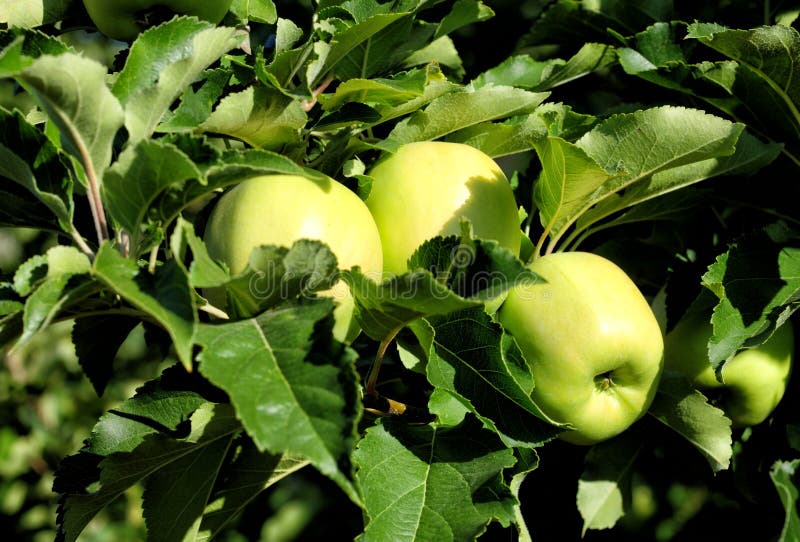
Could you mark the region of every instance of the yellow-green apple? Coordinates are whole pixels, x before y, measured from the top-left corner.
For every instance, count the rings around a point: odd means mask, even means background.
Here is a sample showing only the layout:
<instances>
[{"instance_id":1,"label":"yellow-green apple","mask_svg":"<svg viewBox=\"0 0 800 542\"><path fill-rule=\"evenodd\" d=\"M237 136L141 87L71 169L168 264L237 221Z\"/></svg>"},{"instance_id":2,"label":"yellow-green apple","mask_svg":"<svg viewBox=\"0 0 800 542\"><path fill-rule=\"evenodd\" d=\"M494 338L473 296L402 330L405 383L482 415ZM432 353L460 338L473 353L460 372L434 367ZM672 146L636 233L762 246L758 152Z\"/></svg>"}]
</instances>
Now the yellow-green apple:
<instances>
[{"instance_id":1,"label":"yellow-green apple","mask_svg":"<svg viewBox=\"0 0 800 542\"><path fill-rule=\"evenodd\" d=\"M382 240L384 268L389 273L400 274L406 271L408 259L422 243L437 236L459 235L462 218L471 221L475 237L494 240L515 254L519 254L521 238L516 201L509 182L500 168L488 155L468 145L457 143L424 141L406 144L373 167L368 174L374 179L366 204L375 219Z\"/></svg>"},{"instance_id":2,"label":"yellow-green apple","mask_svg":"<svg viewBox=\"0 0 800 542\"><path fill-rule=\"evenodd\" d=\"M731 418L733 425L739 427L756 425L764 421L773 411L783 396L791 373L794 350L794 336L790 320L777 328L771 337L757 347L743 349L724 364L721 372L722 382L717 379L709 359L708 346L713 330L709 314L704 312L692 312L681 319L665 337L665 368L682 373L700 390L707 395Z\"/></svg>"},{"instance_id":3,"label":"yellow-green apple","mask_svg":"<svg viewBox=\"0 0 800 542\"><path fill-rule=\"evenodd\" d=\"M562 439L575 444L593 444L620 434L647 411L655 395L663 368L663 339L661 330L650 306L636 285L623 270L606 258L586 252L567 252L547 255L535 259L528 267L543 279L512 288L498 312L498 320L516 339L530 367L534 380L532 399L550 420L570 425L571 429L559 434Z\"/></svg>"},{"instance_id":4,"label":"yellow-green apple","mask_svg":"<svg viewBox=\"0 0 800 542\"><path fill-rule=\"evenodd\" d=\"M380 238L374 220L362 200L345 186L330 178L322 180L293 175L263 175L245 180L223 195L216 204L209 218L204 237L210 256L224 262L234 275L244 270L254 247L265 245L291 246L295 241L302 239L318 240L328 245L337 258L340 270L358 266L367 275L379 280L382 270L382 255ZM341 340L352 340L359 332L353 317L354 301L346 284L341 280L330 290L323 293L336 299L334 335Z\"/></svg>"}]
</instances>

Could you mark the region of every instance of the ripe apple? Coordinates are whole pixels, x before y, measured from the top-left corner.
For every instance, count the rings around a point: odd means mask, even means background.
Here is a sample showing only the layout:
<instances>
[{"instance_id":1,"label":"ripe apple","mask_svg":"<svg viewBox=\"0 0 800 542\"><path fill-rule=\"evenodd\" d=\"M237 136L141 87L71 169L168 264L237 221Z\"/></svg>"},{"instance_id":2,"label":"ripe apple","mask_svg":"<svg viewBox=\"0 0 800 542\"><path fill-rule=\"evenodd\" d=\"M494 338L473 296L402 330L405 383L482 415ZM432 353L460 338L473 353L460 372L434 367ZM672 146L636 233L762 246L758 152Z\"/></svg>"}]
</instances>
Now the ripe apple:
<instances>
[{"instance_id":1,"label":"ripe apple","mask_svg":"<svg viewBox=\"0 0 800 542\"><path fill-rule=\"evenodd\" d=\"M232 0L208 0L204 1L184 0L84 0L84 5L90 17L100 32L112 38L124 41L131 41L142 31L146 29L146 24L149 14L159 13L162 19L165 14L173 15L192 15L215 24L221 21L230 7Z\"/></svg>"},{"instance_id":2,"label":"ripe apple","mask_svg":"<svg viewBox=\"0 0 800 542\"><path fill-rule=\"evenodd\" d=\"M582 252L567 252L546 255L534 260L528 267L545 280L521 285L512 289L498 312L498 320L516 339L531 369L535 385L531 397L545 415L558 422L570 424L573 429L561 433L560 438L575 444L593 444L621 433L646 412L654 398L663 368L663 339L659 325L649 305L635 284L617 265L598 255Z\"/></svg>"},{"instance_id":3,"label":"ripe apple","mask_svg":"<svg viewBox=\"0 0 800 542\"><path fill-rule=\"evenodd\" d=\"M408 259L422 243L437 236L458 235L462 218L471 221L475 237L495 240L515 254L519 254L521 238L516 201L510 185L499 166L486 154L465 144L427 141L404 144L393 154L378 163L369 173L373 180L371 191L366 201L379 230L383 247L384 270L398 275L406 271Z\"/></svg>"},{"instance_id":4,"label":"ripe apple","mask_svg":"<svg viewBox=\"0 0 800 542\"><path fill-rule=\"evenodd\" d=\"M713 331L709 313L696 312L689 314L679 321L665 339L665 368L680 372L689 378L695 387L707 395L731 418L734 426L739 427L756 425L764 421L772 412L783 396L790 376L794 350L794 338L792 326L788 321L776 330L770 338L759 346L742 350L723 365L722 372L723 383L718 381L710 363L708 353L708 343Z\"/></svg>"},{"instance_id":5,"label":"ripe apple","mask_svg":"<svg viewBox=\"0 0 800 542\"><path fill-rule=\"evenodd\" d=\"M264 175L245 180L221 197L210 215L204 237L210 256L226 263L233 275L244 271L253 248L262 245L290 246L299 239L312 239L326 243L337 257L339 269L360 266L362 272L379 280L382 269L382 254L379 234L371 215L363 202L354 192L332 179L321 181L293 175ZM334 287L322 294L332 296L336 301L334 334L338 340L350 341L360 332L353 318L354 301L346 284L340 280Z\"/></svg>"}]
</instances>

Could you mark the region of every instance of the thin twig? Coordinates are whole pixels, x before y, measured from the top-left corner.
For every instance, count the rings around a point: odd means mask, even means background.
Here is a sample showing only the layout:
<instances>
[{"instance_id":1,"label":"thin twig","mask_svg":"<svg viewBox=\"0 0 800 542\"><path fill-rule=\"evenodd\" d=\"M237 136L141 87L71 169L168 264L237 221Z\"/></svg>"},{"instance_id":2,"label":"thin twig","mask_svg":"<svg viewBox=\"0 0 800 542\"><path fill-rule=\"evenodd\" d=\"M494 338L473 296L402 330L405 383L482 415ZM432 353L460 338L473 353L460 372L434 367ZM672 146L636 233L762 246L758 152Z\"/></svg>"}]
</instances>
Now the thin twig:
<instances>
[{"instance_id":1,"label":"thin twig","mask_svg":"<svg viewBox=\"0 0 800 542\"><path fill-rule=\"evenodd\" d=\"M333 76L328 76L312 93L312 100L304 100L301 102L301 106L305 112L309 111L316 105L318 96L323 93L333 80Z\"/></svg>"},{"instance_id":2,"label":"thin twig","mask_svg":"<svg viewBox=\"0 0 800 542\"><path fill-rule=\"evenodd\" d=\"M373 398L378 397L378 393L376 389L378 377L382 360L388 347L400 331L404 328L404 324L393 329L380 343L376 356L369 373L365 387L365 394Z\"/></svg>"}]
</instances>

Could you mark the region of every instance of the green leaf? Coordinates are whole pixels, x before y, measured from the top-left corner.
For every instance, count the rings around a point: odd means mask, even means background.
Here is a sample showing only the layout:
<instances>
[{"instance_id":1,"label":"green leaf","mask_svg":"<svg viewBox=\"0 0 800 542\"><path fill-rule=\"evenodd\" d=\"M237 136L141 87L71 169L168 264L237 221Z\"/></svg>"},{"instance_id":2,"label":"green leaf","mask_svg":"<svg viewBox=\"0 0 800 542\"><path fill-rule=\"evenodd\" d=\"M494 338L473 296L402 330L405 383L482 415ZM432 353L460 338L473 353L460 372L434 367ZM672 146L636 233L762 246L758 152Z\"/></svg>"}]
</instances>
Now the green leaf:
<instances>
[{"instance_id":1,"label":"green leaf","mask_svg":"<svg viewBox=\"0 0 800 542\"><path fill-rule=\"evenodd\" d=\"M9 27L28 28L32 28L46 24L53 23L62 19L68 8L71 0L30 1L14 0L9 0L3 11L0 11L0 23L6 23Z\"/></svg>"},{"instance_id":2,"label":"green leaf","mask_svg":"<svg viewBox=\"0 0 800 542\"><path fill-rule=\"evenodd\" d=\"M406 68L410 68L425 65L435 65L441 68L447 68L451 75L454 80L461 80L465 73L462 61L452 39L448 36L443 36L424 47L414 52L404 59L401 65Z\"/></svg>"},{"instance_id":3,"label":"green leaf","mask_svg":"<svg viewBox=\"0 0 800 542\"><path fill-rule=\"evenodd\" d=\"M328 43L318 41L318 58L309 64L306 75L309 86L314 87L319 80L328 74L331 69L335 71L339 62L361 65L365 62L365 57L368 53L371 38L393 23L411 15L410 11L389 13L376 13L352 24L336 30ZM356 55L355 60L351 55ZM347 56L351 56L348 61Z\"/></svg>"},{"instance_id":4,"label":"green leaf","mask_svg":"<svg viewBox=\"0 0 800 542\"><path fill-rule=\"evenodd\" d=\"M546 91L584 76L595 71L607 69L617 61L616 52L613 47L605 44L595 43L585 43L576 54L566 61L559 59L551 59L544 61L538 61L527 55L519 55L510 57L497 66L479 75L473 82L473 86L477 88L488 84L512 86L537 91Z\"/></svg>"},{"instance_id":5,"label":"green leaf","mask_svg":"<svg viewBox=\"0 0 800 542\"><path fill-rule=\"evenodd\" d=\"M787 542L800 538L800 517L797 510L798 492L796 481L796 476L798 465L800 465L800 460L795 459L790 461L778 461L773 464L770 472L770 476L786 512L785 519L779 540L781 542Z\"/></svg>"},{"instance_id":6,"label":"green leaf","mask_svg":"<svg viewBox=\"0 0 800 542\"><path fill-rule=\"evenodd\" d=\"M35 288L47 275L47 259L45 254L36 254L23 262L15 271L13 281L13 286L18 295L22 297L28 296Z\"/></svg>"},{"instance_id":7,"label":"green leaf","mask_svg":"<svg viewBox=\"0 0 800 542\"><path fill-rule=\"evenodd\" d=\"M399 122L386 139L377 146L383 149L392 151L404 143L436 139L461 129L488 121L500 119L531 112L547 97L549 93L535 93L511 87L497 86L485 86L475 90L465 89L459 92L452 92L435 99L423 110L417 112L409 118Z\"/></svg>"},{"instance_id":8,"label":"green leaf","mask_svg":"<svg viewBox=\"0 0 800 542\"><path fill-rule=\"evenodd\" d=\"M204 347L199 357L201 372L214 384L227 392L247 432L259 448L275 454L285 453L306 458L318 469L337 483L355 503L360 500L350 480L349 451L355 441L355 426L360 415L356 377L352 363L340 345L332 344L331 335L333 300L325 299L309 299L264 312L255 318L213 326L201 325L198 334L198 343Z\"/></svg>"},{"instance_id":9,"label":"green leaf","mask_svg":"<svg viewBox=\"0 0 800 542\"><path fill-rule=\"evenodd\" d=\"M112 218L132 236L131 245L133 254L137 254L141 240L141 228L151 205L161 193L174 185L182 186L188 179L199 179L203 176L192 160L173 145L151 140L144 140L127 147L111 167L107 170L103 180L102 194L108 211ZM163 228L169 224L160 224Z\"/></svg>"},{"instance_id":10,"label":"green leaf","mask_svg":"<svg viewBox=\"0 0 800 542\"><path fill-rule=\"evenodd\" d=\"M731 420L724 415L723 411L711 405L704 396L683 379L668 375L664 375L653 403L648 412L661 422L683 436L705 456L714 472L729 468L732 454Z\"/></svg>"},{"instance_id":11,"label":"green leaf","mask_svg":"<svg viewBox=\"0 0 800 542\"><path fill-rule=\"evenodd\" d=\"M123 112L120 104L105 84L106 68L97 62L74 53L65 53L57 56L44 55L38 58L18 75L18 80L38 99L51 121L58 127L63 147L81 163L88 175L100 178L110 162L114 136L123 123Z\"/></svg>"},{"instance_id":12,"label":"green leaf","mask_svg":"<svg viewBox=\"0 0 800 542\"><path fill-rule=\"evenodd\" d=\"M590 529L611 529L623 515L630 498L628 485L635 460L644 444L629 432L616 438L597 444L591 448L585 459L585 467L578 482L577 503L578 509L583 519L582 536Z\"/></svg>"},{"instance_id":13,"label":"green leaf","mask_svg":"<svg viewBox=\"0 0 800 542\"><path fill-rule=\"evenodd\" d=\"M239 40L235 35L235 28L218 27L197 19L180 17L146 31L139 35L131 48L125 66L114 83L113 92L125 108L125 124L131 142L136 142L151 135L174 101L207 67L237 45Z\"/></svg>"},{"instance_id":14,"label":"green leaf","mask_svg":"<svg viewBox=\"0 0 800 542\"><path fill-rule=\"evenodd\" d=\"M553 438L559 431L532 401L530 394L535 384L529 368L516 343L481 307L478 307L427 318L433 333L422 333L418 325L412 327L428 354L427 375L429 381L437 389L449 393L458 399L488 427L497 432L508 446L536 447Z\"/></svg>"},{"instance_id":15,"label":"green leaf","mask_svg":"<svg viewBox=\"0 0 800 542\"><path fill-rule=\"evenodd\" d=\"M188 248L191 252L192 256L188 272L190 285L195 288L200 288L220 286L230 279L227 269L211 259L203 242L195 233L193 224L182 218L178 218L170 243L170 248L178 261L186 261L186 253Z\"/></svg>"},{"instance_id":16,"label":"green leaf","mask_svg":"<svg viewBox=\"0 0 800 542\"><path fill-rule=\"evenodd\" d=\"M178 357L185 367L191 367L192 357L191 352L196 322L196 310L186 274L173 260L167 262L152 274L132 261L121 256L111 244L105 243L100 247L93 265L93 274L100 280L130 303L151 316L169 333Z\"/></svg>"},{"instance_id":17,"label":"green leaf","mask_svg":"<svg viewBox=\"0 0 800 542\"><path fill-rule=\"evenodd\" d=\"M708 46L739 63L742 67L752 72L762 80L764 90L768 91L768 96L761 96L762 100L781 105L781 110L790 112L789 120L796 127L800 125L800 113L797 108L800 103L800 84L793 76L800 58L800 34L793 27L781 25L759 27L748 30L731 30L715 25L700 23L694 23L688 27L687 38L697 39Z\"/></svg>"},{"instance_id":18,"label":"green leaf","mask_svg":"<svg viewBox=\"0 0 800 542\"><path fill-rule=\"evenodd\" d=\"M526 116L513 118L505 122L496 123L488 122L468 127L446 136L446 141L467 144L480 150L491 157L499 157L523 152L534 148L545 136L545 128L540 118L535 113Z\"/></svg>"},{"instance_id":19,"label":"green leaf","mask_svg":"<svg viewBox=\"0 0 800 542\"><path fill-rule=\"evenodd\" d=\"M518 534L519 542L533 542L533 539L526 524L522 511L522 503L519 498L522 485L528 475L539 467L539 457L537 453L534 449L524 448L516 448L515 453L518 459L509 487L513 495L517 498L518 502L514 508L515 518L515 523Z\"/></svg>"},{"instance_id":20,"label":"green leaf","mask_svg":"<svg viewBox=\"0 0 800 542\"><path fill-rule=\"evenodd\" d=\"M462 236L437 237L424 243L410 258L408 267L414 271L397 276L392 276L380 283L356 270L344 270L341 277L348 285L356 301L355 317L363 331L373 339L382 340L397 333L399 329L422 317L441 315L476 306L502 295L520 281L529 280L535 277L514 255L494 241L472 240L468 228Z\"/></svg>"},{"instance_id":21,"label":"green leaf","mask_svg":"<svg viewBox=\"0 0 800 542\"><path fill-rule=\"evenodd\" d=\"M255 147L271 150L279 150L286 145L299 142L301 137L301 129L306 126L307 116L300 102L281 93L261 86L251 86L243 91L231 94L224 98L210 116L198 126L199 130L206 133L230 135Z\"/></svg>"},{"instance_id":22,"label":"green leaf","mask_svg":"<svg viewBox=\"0 0 800 542\"><path fill-rule=\"evenodd\" d=\"M39 331L48 325L70 301L85 297L97 288L87 280L91 269L91 265L87 256L73 247L58 245L49 249L45 255L47 263L47 275L26 300L23 317L23 332L15 348L20 348L27 342Z\"/></svg>"},{"instance_id":23,"label":"green leaf","mask_svg":"<svg viewBox=\"0 0 800 542\"><path fill-rule=\"evenodd\" d=\"M275 455L259 451L250 439L242 439L235 451L235 459L224 465L206 506L196 541L212 540L224 530L263 490L309 464L308 460L298 457L293 457L287 454Z\"/></svg>"},{"instance_id":24,"label":"green leaf","mask_svg":"<svg viewBox=\"0 0 800 542\"><path fill-rule=\"evenodd\" d=\"M716 295L719 300L712 317L714 332L709 343L709 359L716 370L722 362L730 358L743 346L756 346L769 338L777 325L781 325L797 307L796 301L800 292L800 236L780 222L736 242L712 264L702 278L703 285Z\"/></svg>"},{"instance_id":25,"label":"green leaf","mask_svg":"<svg viewBox=\"0 0 800 542\"><path fill-rule=\"evenodd\" d=\"M13 77L32 64L35 58L45 55L61 55L69 50L67 44L61 40L38 31L13 28L0 33L0 78Z\"/></svg>"},{"instance_id":26,"label":"green leaf","mask_svg":"<svg viewBox=\"0 0 800 542\"><path fill-rule=\"evenodd\" d=\"M74 320L71 337L80 366L84 373L92 384L97 395L102 396L113 375L113 363L119 349L132 330L140 323L141 319L126 315L111 314L105 315L79 317Z\"/></svg>"},{"instance_id":27,"label":"green leaf","mask_svg":"<svg viewBox=\"0 0 800 542\"><path fill-rule=\"evenodd\" d=\"M229 10L240 18L246 20L269 24L274 24L277 19L277 13L273 0L234 0Z\"/></svg>"},{"instance_id":28,"label":"green leaf","mask_svg":"<svg viewBox=\"0 0 800 542\"><path fill-rule=\"evenodd\" d=\"M681 25L675 24L659 23L636 35L635 48L620 48L620 62L625 71L667 88L680 91L705 100L737 120L747 123L751 130L787 146L784 150L795 162L800 162L800 140L799 85L793 75L800 57L800 36L794 28L782 25L757 27L746 30L731 30L714 23L694 23L689 25L685 37L676 35ZM697 51L695 45L698 41L715 50L712 55ZM720 52L724 59L718 61Z\"/></svg>"},{"instance_id":29,"label":"green leaf","mask_svg":"<svg viewBox=\"0 0 800 542\"><path fill-rule=\"evenodd\" d=\"M665 173L669 170L718 157L732 155L743 126L697 110L670 106L664 106L610 117L582 136L575 145L609 174L607 180L593 187L601 179L600 170L590 166L590 182L581 183L579 192L564 212L558 214L550 233L552 247L569 227L591 208L623 190L627 192L641 190L636 185L660 174L666 176L655 179L674 180L675 172ZM568 179L571 162L570 158L554 160L556 179ZM553 214L543 215L543 224L551 224ZM586 168L586 159L580 158L578 172ZM573 238L587 225L587 220L573 232ZM689 124L694 128L688 132L683 128ZM561 192L548 190L557 195ZM558 168L566 172L561 174Z\"/></svg>"},{"instance_id":30,"label":"green leaf","mask_svg":"<svg viewBox=\"0 0 800 542\"><path fill-rule=\"evenodd\" d=\"M451 33L461 27L478 22L484 21L494 16L494 11L488 6L479 0L457 0L453 5L451 10L440 22L434 35L434 40Z\"/></svg>"},{"instance_id":31,"label":"green leaf","mask_svg":"<svg viewBox=\"0 0 800 542\"><path fill-rule=\"evenodd\" d=\"M534 187L534 201L539 213L544 230L552 235L562 231L578 216L586 209L588 204L594 200L604 184L615 175L601 166L580 147L561 138L549 136L535 147L542 166L542 171Z\"/></svg>"},{"instance_id":32,"label":"green leaf","mask_svg":"<svg viewBox=\"0 0 800 542\"><path fill-rule=\"evenodd\" d=\"M89 442L80 453L64 462L57 474L54 490L61 493L58 521L59 529L57 541L73 542L92 518L103 508L134 484L155 474L156 484L164 480L162 469L177 468L185 475L191 473L188 463L205 458L223 455L230 441L240 428L229 405L197 404L197 396L162 394L129 400L122 408L106 414L97 425ZM160 423L165 416L154 407L170 408L169 414L191 415L191 420L182 419L177 431L170 432L167 425ZM180 500L164 504L164 513L178 519L185 503ZM182 538L192 526L176 523L178 540ZM165 528L157 523L150 536L155 540L161 534L156 527ZM86 469L93 462L98 470L87 476ZM94 482L99 482L99 488L90 490L88 486ZM205 478L194 471L195 478L202 482Z\"/></svg>"},{"instance_id":33,"label":"green leaf","mask_svg":"<svg viewBox=\"0 0 800 542\"><path fill-rule=\"evenodd\" d=\"M25 188L53 213L63 231L71 233L74 229L72 222L74 207L72 198L73 180L70 166L67 162L45 135L27 122L19 111L12 113L0 108L0 178L7 179Z\"/></svg>"},{"instance_id":34,"label":"green leaf","mask_svg":"<svg viewBox=\"0 0 800 542\"><path fill-rule=\"evenodd\" d=\"M199 531L202 515L214 484L231 443L230 438L220 438L172 461L147 477L143 494L143 515L148 531L148 540L153 542L194 541Z\"/></svg>"},{"instance_id":35,"label":"green leaf","mask_svg":"<svg viewBox=\"0 0 800 542\"><path fill-rule=\"evenodd\" d=\"M475 501L483 485L494 480L498 474L515 463L514 455L490 432L484 429L473 418L469 418L457 427L416 426L385 420L368 430L356 449L353 456L357 469L356 477L363 495L367 519L366 531L357 539L364 542L390 540L399 542L417 540L466 541L473 540L484 531L491 518Z\"/></svg>"},{"instance_id":36,"label":"green leaf","mask_svg":"<svg viewBox=\"0 0 800 542\"><path fill-rule=\"evenodd\" d=\"M745 175L757 171L774 160L781 151L781 146L776 144L766 144L744 131L736 144L734 155L711 158L662 171L635 185L621 195L614 194L582 215L577 222L577 229L584 229L622 210L704 180L714 177L726 175Z\"/></svg>"},{"instance_id":37,"label":"green leaf","mask_svg":"<svg viewBox=\"0 0 800 542\"><path fill-rule=\"evenodd\" d=\"M227 297L227 304L232 316L238 319L251 317L288 300L330 289L339 279L336 257L327 245L318 241L303 239L295 242L291 247L265 246L257 247L252 251L246 268L242 273L225 282L224 286Z\"/></svg>"},{"instance_id":38,"label":"green leaf","mask_svg":"<svg viewBox=\"0 0 800 542\"><path fill-rule=\"evenodd\" d=\"M212 112L214 105L221 95L230 79L230 71L222 69L212 69L203 73L194 84L200 86L197 90L192 86L187 87L181 95L180 104L175 110L166 112L163 120L155 129L159 132L189 132L194 130L196 126L206 120Z\"/></svg>"},{"instance_id":39,"label":"green leaf","mask_svg":"<svg viewBox=\"0 0 800 542\"><path fill-rule=\"evenodd\" d=\"M346 103L353 102L393 106L401 104L423 95L428 78L428 70L420 69L414 69L390 79L351 79L340 84L334 94L323 94L319 96L319 100L324 110L331 111L339 108Z\"/></svg>"}]
</instances>

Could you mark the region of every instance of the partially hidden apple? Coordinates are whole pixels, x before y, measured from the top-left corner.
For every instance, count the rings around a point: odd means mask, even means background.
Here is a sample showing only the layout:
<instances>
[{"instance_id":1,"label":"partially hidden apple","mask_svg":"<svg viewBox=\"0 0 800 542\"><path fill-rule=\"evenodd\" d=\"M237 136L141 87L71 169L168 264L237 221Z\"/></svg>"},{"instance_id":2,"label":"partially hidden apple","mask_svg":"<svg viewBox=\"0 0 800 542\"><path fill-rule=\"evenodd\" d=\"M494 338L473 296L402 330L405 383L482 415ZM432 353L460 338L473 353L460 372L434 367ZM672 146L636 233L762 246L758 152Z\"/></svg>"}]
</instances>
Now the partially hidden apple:
<instances>
[{"instance_id":1,"label":"partially hidden apple","mask_svg":"<svg viewBox=\"0 0 800 542\"><path fill-rule=\"evenodd\" d=\"M635 284L622 269L608 259L587 252L567 252L546 255L534 260L528 267L544 280L519 285L512 289L498 312L498 320L515 338L529 365L535 382L531 397L545 415L555 422L569 424L573 428L560 434L562 439L575 444L589 445L605 440L621 433L646 412L654 398L663 368L663 339L661 330L649 304Z\"/></svg>"},{"instance_id":2,"label":"partially hidden apple","mask_svg":"<svg viewBox=\"0 0 800 542\"><path fill-rule=\"evenodd\" d=\"M337 258L339 268L344 270L359 265L363 273L379 281L382 270L382 255L380 238L374 220L362 200L353 192L333 179L320 180L294 175L276 175L255 176L243 181L221 197L212 211L205 232L204 239L211 257L223 261L234 275L244 270L254 247L265 245L291 246L295 241L302 239L318 240L328 245ZM360 330L353 318L354 301L347 285L340 279L332 289L322 293L333 297L336 301L334 335L338 340L351 341Z\"/></svg>"},{"instance_id":3,"label":"partially hidden apple","mask_svg":"<svg viewBox=\"0 0 800 542\"><path fill-rule=\"evenodd\" d=\"M387 158L377 163L369 172L374 182L365 203L375 219L382 240L384 268L388 273L401 274L407 270L407 261L421 244L437 236L459 235L462 218L471 221L475 237L494 240L519 256L521 237L517 206L511 186L501 169L488 155L473 147L458 143L425 141L405 144Z\"/></svg>"},{"instance_id":4,"label":"partially hidden apple","mask_svg":"<svg viewBox=\"0 0 800 542\"><path fill-rule=\"evenodd\" d=\"M665 368L681 373L689 379L695 387L705 394L725 412L735 427L753 426L763 422L774 410L784 395L791 372L794 352L794 338L793 329L790 320L775 330L772 336L759 346L742 350L724 364L721 372L722 382L717 379L709 359L708 344L713 332L710 313L696 312L685 315L665 337Z\"/></svg>"},{"instance_id":5,"label":"partially hidden apple","mask_svg":"<svg viewBox=\"0 0 800 542\"><path fill-rule=\"evenodd\" d=\"M232 0L208 0L204 1L186 0L84 0L84 5L88 14L100 32L112 38L124 41L131 41L142 31L146 29L148 18L154 14L158 15L161 22L174 15L192 15L215 24L219 23L229 10Z\"/></svg>"}]
</instances>

